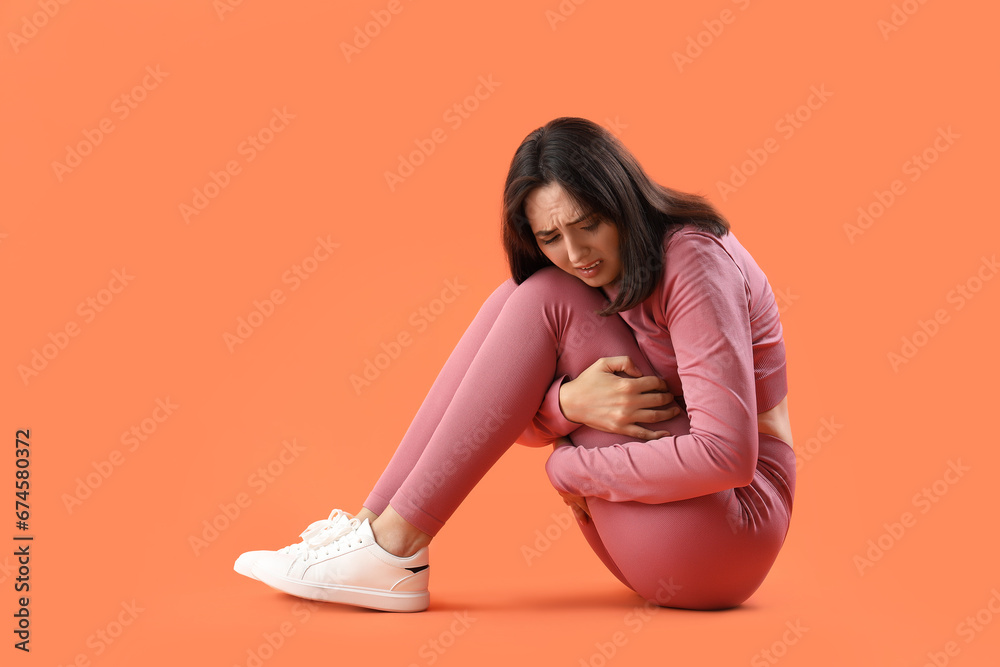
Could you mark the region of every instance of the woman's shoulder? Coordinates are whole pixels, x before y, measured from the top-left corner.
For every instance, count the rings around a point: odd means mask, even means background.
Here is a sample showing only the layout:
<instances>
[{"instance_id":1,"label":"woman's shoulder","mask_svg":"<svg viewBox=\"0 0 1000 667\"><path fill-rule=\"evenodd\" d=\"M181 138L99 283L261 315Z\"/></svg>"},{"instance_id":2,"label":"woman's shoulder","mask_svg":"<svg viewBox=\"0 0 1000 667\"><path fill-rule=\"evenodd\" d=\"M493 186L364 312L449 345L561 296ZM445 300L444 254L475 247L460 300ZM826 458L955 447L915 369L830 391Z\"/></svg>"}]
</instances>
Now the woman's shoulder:
<instances>
[{"instance_id":1,"label":"woman's shoulder","mask_svg":"<svg viewBox=\"0 0 1000 667\"><path fill-rule=\"evenodd\" d=\"M770 284L764 271L731 230L720 237L710 231L686 224L665 240L665 247L663 285L666 290L676 289L680 286L706 282L737 284L741 283L751 301L765 303L773 300Z\"/></svg>"},{"instance_id":2,"label":"woman's shoulder","mask_svg":"<svg viewBox=\"0 0 1000 667\"><path fill-rule=\"evenodd\" d=\"M730 229L722 237L709 230L690 224L686 224L678 228L667 232L664 238L664 248L665 262L668 268L672 261L675 267L694 261L724 261L727 256L739 266L738 256L746 252Z\"/></svg>"}]
</instances>

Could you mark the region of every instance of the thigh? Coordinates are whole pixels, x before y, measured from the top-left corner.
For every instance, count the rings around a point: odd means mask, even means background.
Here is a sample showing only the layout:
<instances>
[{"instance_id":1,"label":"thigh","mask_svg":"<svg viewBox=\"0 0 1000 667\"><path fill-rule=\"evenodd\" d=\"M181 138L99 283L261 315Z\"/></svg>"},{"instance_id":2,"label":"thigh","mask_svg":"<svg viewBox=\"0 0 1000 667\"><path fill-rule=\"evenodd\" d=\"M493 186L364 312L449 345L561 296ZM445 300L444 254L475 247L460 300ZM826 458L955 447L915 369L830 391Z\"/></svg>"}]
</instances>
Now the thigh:
<instances>
[{"instance_id":1,"label":"thigh","mask_svg":"<svg viewBox=\"0 0 1000 667\"><path fill-rule=\"evenodd\" d=\"M698 609L717 609L737 606L750 597L762 583L782 546L789 527L794 480L794 459L789 448L781 442L784 452L770 442L765 445L762 437L762 455L753 481L749 486L676 502L654 505L635 502L616 503L597 498L588 498L588 507L602 543L629 586L645 598L665 606Z\"/></svg>"}]
</instances>

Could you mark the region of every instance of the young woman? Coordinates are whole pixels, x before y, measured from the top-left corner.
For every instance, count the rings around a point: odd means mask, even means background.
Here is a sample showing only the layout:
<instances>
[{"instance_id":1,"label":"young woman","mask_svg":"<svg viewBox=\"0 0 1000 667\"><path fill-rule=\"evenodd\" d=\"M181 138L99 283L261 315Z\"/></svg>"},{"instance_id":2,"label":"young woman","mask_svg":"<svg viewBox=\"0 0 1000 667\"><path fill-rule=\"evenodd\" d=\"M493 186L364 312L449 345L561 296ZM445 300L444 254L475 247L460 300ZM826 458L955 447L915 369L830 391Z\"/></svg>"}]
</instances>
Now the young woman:
<instances>
[{"instance_id":1,"label":"young woman","mask_svg":"<svg viewBox=\"0 0 1000 667\"><path fill-rule=\"evenodd\" d=\"M558 118L529 134L516 151L506 180L503 202L503 238L512 274L486 301L439 374L381 478L356 516L337 509L302 532L302 541L279 550L246 552L236 561L236 571L299 597L395 611L421 611L428 607L428 545L470 491L512 443L554 447L545 466L550 481L573 511L590 547L617 578L646 599L670 608L715 609L740 605L760 586L781 548L789 526L795 483L795 461L788 413L785 350L776 301L764 273L705 199L654 184L625 146L600 126L581 118Z\"/></svg>"}]
</instances>

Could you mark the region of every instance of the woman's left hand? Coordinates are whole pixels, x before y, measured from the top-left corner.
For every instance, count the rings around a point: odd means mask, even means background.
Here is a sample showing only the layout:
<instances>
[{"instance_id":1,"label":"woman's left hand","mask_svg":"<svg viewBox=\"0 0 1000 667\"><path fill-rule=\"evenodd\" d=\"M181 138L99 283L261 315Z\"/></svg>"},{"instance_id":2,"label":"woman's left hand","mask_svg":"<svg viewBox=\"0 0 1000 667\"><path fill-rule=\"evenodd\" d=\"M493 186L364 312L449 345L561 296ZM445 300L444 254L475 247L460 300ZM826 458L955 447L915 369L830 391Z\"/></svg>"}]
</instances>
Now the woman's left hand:
<instances>
[{"instance_id":1,"label":"woman's left hand","mask_svg":"<svg viewBox=\"0 0 1000 667\"><path fill-rule=\"evenodd\" d=\"M590 520L590 516L586 498L557 490L562 499L571 509L575 517L580 523L587 524ZM571 441L565 437L559 437L553 444L553 451L564 446L572 446Z\"/></svg>"}]
</instances>

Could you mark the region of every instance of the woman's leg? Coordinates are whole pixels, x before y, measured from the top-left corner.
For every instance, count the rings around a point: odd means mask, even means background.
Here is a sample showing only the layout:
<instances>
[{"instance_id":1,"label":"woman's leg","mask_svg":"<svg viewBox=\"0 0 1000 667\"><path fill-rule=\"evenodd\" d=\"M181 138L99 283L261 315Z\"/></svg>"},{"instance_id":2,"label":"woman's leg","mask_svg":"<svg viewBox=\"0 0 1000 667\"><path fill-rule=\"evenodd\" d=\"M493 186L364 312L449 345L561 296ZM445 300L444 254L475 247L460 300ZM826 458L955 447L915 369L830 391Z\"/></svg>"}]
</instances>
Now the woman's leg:
<instances>
[{"instance_id":1,"label":"woman's leg","mask_svg":"<svg viewBox=\"0 0 1000 667\"><path fill-rule=\"evenodd\" d=\"M510 280L488 302L461 342L462 352L443 369L431 392L435 395L427 411L422 406L418 419L376 489L377 503L369 499L364 505L374 512L385 506L385 497L392 493L387 503L409 524L429 537L436 534L472 489L530 423L553 379L564 373L575 377L601 356L641 355L630 329L619 316L601 317L595 314L608 303L602 292L551 266L540 271L515 288ZM496 313L494 301L504 301ZM474 349L471 361L466 361L468 353Z\"/></svg>"},{"instance_id":2,"label":"woman's leg","mask_svg":"<svg viewBox=\"0 0 1000 667\"><path fill-rule=\"evenodd\" d=\"M613 502L594 497L587 498L592 521L578 524L591 547L606 566L619 580L650 601L666 606L699 609L715 609L736 606L748 599L764 580L782 546L789 527L795 486L795 458L791 446L768 434L759 434L758 466L751 485L676 502L655 505L636 502ZM601 356L629 355L643 375L656 374L625 323L617 316L603 320L603 330L594 337L585 325L582 329L594 345L572 349L559 359L566 369L557 371L574 377ZM629 438L580 425L571 436L574 445L588 448L614 445ZM648 425L651 430L666 430L675 436L690 433L690 418L683 412L672 419Z\"/></svg>"},{"instance_id":3,"label":"woman's leg","mask_svg":"<svg viewBox=\"0 0 1000 667\"><path fill-rule=\"evenodd\" d=\"M371 512L371 519L384 513L391 499L419 458L441 420L467 370L506 302L517 286L511 278L498 287L484 303L440 371L386 468L363 504L363 509ZM359 512L361 519L366 515Z\"/></svg>"},{"instance_id":4,"label":"woman's leg","mask_svg":"<svg viewBox=\"0 0 1000 667\"><path fill-rule=\"evenodd\" d=\"M721 609L739 605L757 590L770 570L788 532L795 486L795 458L791 447L770 435L760 433L758 466L751 485L685 500L661 504L647 504L636 502L613 502L593 497L587 498L592 522L581 526L593 547L596 540L604 550L595 549L606 564L610 560L616 567L609 567L623 582L646 599L664 606L697 609ZM572 434L576 446L603 446L622 438L582 427ZM666 428L676 435L689 431L680 421L688 418L683 415L650 428Z\"/></svg>"},{"instance_id":5,"label":"woman's leg","mask_svg":"<svg viewBox=\"0 0 1000 667\"><path fill-rule=\"evenodd\" d=\"M309 548L252 554L249 574L274 588L301 597L395 611L420 611L427 608L429 567L426 546L486 472L526 429L556 376L577 376L600 356L641 355L630 330L618 316L602 318L595 314L608 303L603 293L552 266L536 273L515 288L501 285L446 364L389 468L379 481L368 512L383 508L376 519L329 525L311 537Z\"/></svg>"},{"instance_id":6,"label":"woman's leg","mask_svg":"<svg viewBox=\"0 0 1000 667\"><path fill-rule=\"evenodd\" d=\"M489 299L438 378L415 424L407 434L406 451L399 452L379 484L391 505L384 518L428 537L435 535L475 485L529 423L551 381L562 373L575 377L600 357L629 355L643 374L655 374L621 317L599 317L594 313L607 303L603 294L553 267L537 273L517 288L509 280ZM762 434L758 470L751 486L668 504L614 503L596 498L588 499L593 521L580 526L592 548L615 576L647 599L669 606L705 609L733 606L743 602L762 583L787 533L794 487L794 455L787 445ZM572 435L575 446L595 447L621 442L623 437L582 426ZM678 435L689 432L687 416L683 414L654 426Z\"/></svg>"}]
</instances>

